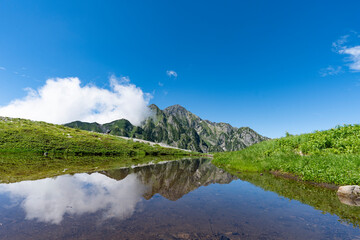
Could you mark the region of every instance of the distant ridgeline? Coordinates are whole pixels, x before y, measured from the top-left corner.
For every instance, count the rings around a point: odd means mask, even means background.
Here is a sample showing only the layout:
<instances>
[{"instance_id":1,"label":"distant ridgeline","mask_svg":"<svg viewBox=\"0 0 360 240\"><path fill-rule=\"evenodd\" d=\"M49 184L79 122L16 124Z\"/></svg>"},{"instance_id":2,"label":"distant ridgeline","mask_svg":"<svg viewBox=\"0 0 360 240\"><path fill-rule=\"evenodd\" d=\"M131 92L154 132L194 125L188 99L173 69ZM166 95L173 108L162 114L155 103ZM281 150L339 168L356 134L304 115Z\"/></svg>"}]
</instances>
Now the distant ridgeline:
<instances>
[{"instance_id":1,"label":"distant ridgeline","mask_svg":"<svg viewBox=\"0 0 360 240\"><path fill-rule=\"evenodd\" d=\"M234 151L243 149L253 144L269 139L266 137L262 136L248 127L237 128L225 123L215 123L207 120L203 120L179 105L173 105L161 111L155 104L149 106L153 112L153 116L148 118L139 126L132 125L128 120L124 119L117 120L106 124L90 123L78 121L72 122L64 125L69 127L74 128L102 133L108 133L114 135L142 139L155 142L161 142L176 147L201 152L211 152Z\"/></svg>"}]
</instances>

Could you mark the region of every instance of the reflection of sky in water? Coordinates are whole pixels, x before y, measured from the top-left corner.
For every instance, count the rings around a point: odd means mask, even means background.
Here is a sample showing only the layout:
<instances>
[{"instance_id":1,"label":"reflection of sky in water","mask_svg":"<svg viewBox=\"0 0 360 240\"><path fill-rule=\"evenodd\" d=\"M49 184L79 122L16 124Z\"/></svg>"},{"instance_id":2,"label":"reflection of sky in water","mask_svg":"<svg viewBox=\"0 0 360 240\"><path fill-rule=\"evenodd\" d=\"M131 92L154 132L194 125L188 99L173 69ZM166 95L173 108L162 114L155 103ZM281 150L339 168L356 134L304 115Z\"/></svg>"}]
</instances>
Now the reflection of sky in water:
<instances>
[{"instance_id":1,"label":"reflection of sky in water","mask_svg":"<svg viewBox=\"0 0 360 240\"><path fill-rule=\"evenodd\" d=\"M241 177L275 192L267 191L248 182L237 180L226 172L211 167L208 162L191 160L144 167L136 169L112 170L101 173L67 175L34 181L27 181L9 184L0 184L0 239L115 239L119 238L126 239L167 239L172 238L183 239L184 235L191 239L340 239L358 239L360 229L340 222L336 215L322 214L320 210L340 215L344 220L355 219L359 216L357 209L339 203L334 192L282 179L278 179L269 174L241 174ZM133 214L138 208L139 201L145 210L138 214ZM148 198L158 196L148 201L142 201L143 196ZM299 202L314 203L316 208ZM99 224L103 220L107 219L106 224ZM25 213L25 218L33 221L23 221ZM289 201L289 199L297 199L300 201ZM127 173L135 172L124 177ZM132 217L128 221L122 220Z\"/></svg>"},{"instance_id":2,"label":"reflection of sky in water","mask_svg":"<svg viewBox=\"0 0 360 240\"><path fill-rule=\"evenodd\" d=\"M57 224L61 222L65 214L76 215L87 213L93 213L103 209L103 216L105 219L114 217L123 219L131 216L135 209L137 203L141 200L146 188L137 178L135 174L131 174L122 180L118 181L98 173L89 174L83 173L72 175L65 175L54 178L50 178L34 181L27 181L0 185L0 193L7 193L13 201L20 203L26 214L26 219L30 220L35 219L41 222L47 222Z\"/></svg>"}]
</instances>

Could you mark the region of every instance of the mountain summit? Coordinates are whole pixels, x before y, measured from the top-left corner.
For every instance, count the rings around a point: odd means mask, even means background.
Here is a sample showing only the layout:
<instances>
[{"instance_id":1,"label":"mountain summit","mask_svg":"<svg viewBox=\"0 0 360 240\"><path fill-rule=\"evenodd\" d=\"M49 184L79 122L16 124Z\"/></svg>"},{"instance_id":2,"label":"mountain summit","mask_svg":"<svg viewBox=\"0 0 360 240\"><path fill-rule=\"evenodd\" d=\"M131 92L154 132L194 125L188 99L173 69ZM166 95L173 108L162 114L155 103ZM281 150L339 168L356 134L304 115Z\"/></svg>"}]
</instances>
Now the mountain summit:
<instances>
[{"instance_id":1,"label":"mountain summit","mask_svg":"<svg viewBox=\"0 0 360 240\"><path fill-rule=\"evenodd\" d=\"M96 123L87 123L78 121L66 124L65 125L70 127L122 136L142 139L150 141L165 143L172 146L199 152L212 152L233 151L240 150L254 144L268 139L248 127L236 128L227 123L217 123L202 119L179 105L173 105L161 111L154 103L148 107L152 110L153 115L142 122L140 126L134 126L128 121L124 119L117 120L103 125Z\"/></svg>"}]
</instances>

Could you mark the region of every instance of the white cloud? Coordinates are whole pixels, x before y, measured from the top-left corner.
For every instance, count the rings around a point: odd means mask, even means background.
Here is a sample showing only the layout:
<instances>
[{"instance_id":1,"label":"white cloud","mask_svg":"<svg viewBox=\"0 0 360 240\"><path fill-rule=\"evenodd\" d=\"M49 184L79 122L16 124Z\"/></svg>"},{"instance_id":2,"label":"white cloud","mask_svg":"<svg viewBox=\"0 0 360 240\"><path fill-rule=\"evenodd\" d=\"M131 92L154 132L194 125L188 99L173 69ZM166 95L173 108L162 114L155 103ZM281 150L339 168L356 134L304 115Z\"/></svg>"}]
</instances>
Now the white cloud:
<instances>
[{"instance_id":1,"label":"white cloud","mask_svg":"<svg viewBox=\"0 0 360 240\"><path fill-rule=\"evenodd\" d=\"M345 54L349 55L349 61L353 62L349 64L349 68L355 71L360 71L360 44L359 46L349 47L351 48L345 47L338 52L341 54Z\"/></svg>"},{"instance_id":2,"label":"white cloud","mask_svg":"<svg viewBox=\"0 0 360 240\"><path fill-rule=\"evenodd\" d=\"M173 70L170 70L166 71L166 72L169 77L172 77L177 78L178 74L174 71Z\"/></svg>"},{"instance_id":3,"label":"white cloud","mask_svg":"<svg viewBox=\"0 0 360 240\"><path fill-rule=\"evenodd\" d=\"M45 85L36 90L30 88L26 89L28 95L23 99L17 99L12 101L9 105L0 107L0 116L16 117L44 121L52 123L61 124L77 120L91 122L106 123L118 119L125 118L137 126L143 120L151 114L150 110L147 106L152 95L143 92L141 89L130 83L129 78L125 77L117 79L114 75L110 77L111 90L104 89L89 85L82 87L78 78L64 78L48 79Z\"/></svg>"},{"instance_id":4,"label":"white cloud","mask_svg":"<svg viewBox=\"0 0 360 240\"><path fill-rule=\"evenodd\" d=\"M94 213L101 210L104 219L113 218L124 219L130 217L135 210L137 203L142 200L142 195L147 191L147 187L142 184L134 174L129 175L121 181L117 181L99 173L88 174L82 173L83 174L65 175L54 178L50 178L33 181L26 181L15 183L0 185L0 193L8 193L13 202L20 203L26 214L26 219L55 224L61 223L65 214L74 215L79 215L89 213Z\"/></svg>"},{"instance_id":5,"label":"white cloud","mask_svg":"<svg viewBox=\"0 0 360 240\"><path fill-rule=\"evenodd\" d=\"M344 44L347 42L348 42L348 40L350 36L351 35L345 35L341 37L336 41L332 43L333 51L337 52L341 49L342 49Z\"/></svg>"},{"instance_id":6,"label":"white cloud","mask_svg":"<svg viewBox=\"0 0 360 240\"><path fill-rule=\"evenodd\" d=\"M360 71L360 45L346 46L345 44L349 45L347 43L351 42L358 41L360 37L356 32L352 32L352 35L347 35L343 36L338 40L332 44L333 48L334 51L340 54L344 54L349 56L346 60L350 62L349 67L352 70L356 71ZM352 39L350 42L350 37Z\"/></svg>"},{"instance_id":7,"label":"white cloud","mask_svg":"<svg viewBox=\"0 0 360 240\"><path fill-rule=\"evenodd\" d=\"M1 67L0 65L0 70L6 71L5 70L7 69L5 67Z\"/></svg>"},{"instance_id":8,"label":"white cloud","mask_svg":"<svg viewBox=\"0 0 360 240\"><path fill-rule=\"evenodd\" d=\"M323 69L320 71L320 75L323 77L325 77L329 75L332 76L332 75L336 75L342 72L342 67L340 66L335 67L331 66L327 66L329 67Z\"/></svg>"},{"instance_id":9,"label":"white cloud","mask_svg":"<svg viewBox=\"0 0 360 240\"><path fill-rule=\"evenodd\" d=\"M161 82L158 82L158 84L161 88L162 87L165 85Z\"/></svg>"}]
</instances>

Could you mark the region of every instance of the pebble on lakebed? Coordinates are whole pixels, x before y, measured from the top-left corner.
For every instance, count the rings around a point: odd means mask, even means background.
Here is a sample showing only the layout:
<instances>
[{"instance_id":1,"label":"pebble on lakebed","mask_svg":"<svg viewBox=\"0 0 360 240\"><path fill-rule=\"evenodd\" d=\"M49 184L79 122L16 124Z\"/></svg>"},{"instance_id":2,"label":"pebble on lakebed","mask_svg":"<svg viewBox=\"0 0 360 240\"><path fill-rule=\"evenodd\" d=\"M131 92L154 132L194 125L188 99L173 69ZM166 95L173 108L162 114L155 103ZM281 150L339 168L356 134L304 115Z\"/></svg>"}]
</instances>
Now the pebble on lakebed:
<instances>
[{"instance_id":1,"label":"pebble on lakebed","mask_svg":"<svg viewBox=\"0 0 360 240\"><path fill-rule=\"evenodd\" d=\"M360 186L356 185L347 185L345 186L340 186L337 192L338 197L341 203L352 206L360 206Z\"/></svg>"}]
</instances>

